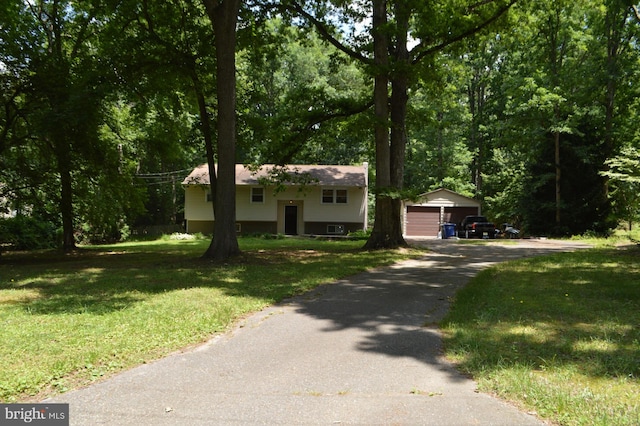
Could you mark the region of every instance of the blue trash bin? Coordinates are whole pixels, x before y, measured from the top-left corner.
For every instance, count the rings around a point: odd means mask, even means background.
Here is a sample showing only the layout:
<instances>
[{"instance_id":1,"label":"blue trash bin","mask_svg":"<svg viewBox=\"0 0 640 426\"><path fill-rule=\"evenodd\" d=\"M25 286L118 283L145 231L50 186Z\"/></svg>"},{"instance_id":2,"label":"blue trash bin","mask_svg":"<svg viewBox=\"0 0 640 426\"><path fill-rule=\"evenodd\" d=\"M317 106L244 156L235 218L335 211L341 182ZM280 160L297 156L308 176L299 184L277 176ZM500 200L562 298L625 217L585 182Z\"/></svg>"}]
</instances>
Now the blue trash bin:
<instances>
[{"instance_id":1,"label":"blue trash bin","mask_svg":"<svg viewBox=\"0 0 640 426\"><path fill-rule=\"evenodd\" d=\"M456 225L452 223L444 223L442 226L442 237L445 239L455 237L456 233L455 229Z\"/></svg>"}]
</instances>

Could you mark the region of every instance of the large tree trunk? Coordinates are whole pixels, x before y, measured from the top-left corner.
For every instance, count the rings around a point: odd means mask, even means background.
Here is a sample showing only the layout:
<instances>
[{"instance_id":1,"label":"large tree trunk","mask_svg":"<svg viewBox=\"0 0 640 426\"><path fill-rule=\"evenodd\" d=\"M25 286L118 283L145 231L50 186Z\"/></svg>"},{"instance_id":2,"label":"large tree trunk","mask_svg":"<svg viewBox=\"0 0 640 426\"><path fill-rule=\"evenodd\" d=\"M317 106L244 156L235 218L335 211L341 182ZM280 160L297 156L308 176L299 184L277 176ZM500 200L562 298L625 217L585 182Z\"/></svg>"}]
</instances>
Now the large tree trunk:
<instances>
[{"instance_id":1,"label":"large tree trunk","mask_svg":"<svg viewBox=\"0 0 640 426\"><path fill-rule=\"evenodd\" d=\"M236 196L235 179L236 133L236 93L235 62L236 28L239 10L239 0L203 0L214 31L216 55L216 81L218 108L217 133L217 144L218 164L214 203L215 220L214 227L214 235L210 245L203 257L218 260L223 260L239 254L240 252L236 235Z\"/></svg>"},{"instance_id":2,"label":"large tree trunk","mask_svg":"<svg viewBox=\"0 0 640 426\"><path fill-rule=\"evenodd\" d=\"M412 2L391 2L395 7L393 14L388 14L387 0L372 0L373 17L371 34L373 38L374 52L374 94L375 116L376 188L375 223L370 237L364 247L365 249L394 248L405 244L402 234L401 196L404 176L404 163L407 139L405 126L410 70L413 64L420 62L424 57L436 54L454 43L472 36L483 30L505 13L518 0L513 0L501 7L486 20L478 22L476 26L456 35L450 32L450 38L441 43L429 46L431 41L424 43L417 54L411 60L407 47L409 22L413 15ZM308 12L297 2L292 2L286 8L299 14L315 26L323 37L340 50L370 66L369 60L364 56L351 50L334 37L324 23ZM390 70L389 55L393 54L391 48L391 37L396 37L394 72L393 76L392 115L392 126L391 147L389 143L389 92ZM395 24L389 25L388 16L393 16ZM488 3L481 2L476 6L481 6Z\"/></svg>"},{"instance_id":3,"label":"large tree trunk","mask_svg":"<svg viewBox=\"0 0 640 426\"><path fill-rule=\"evenodd\" d=\"M403 186L405 157L407 138L405 122L408 99L408 75L410 66L407 45L408 23L409 12L400 6L396 6L397 31L398 37L396 49L396 63L398 69L392 75L392 95L390 100L388 92L389 78L389 35L385 27L387 23L387 3L382 0L376 0L374 4L373 29L375 62L377 67L374 95L376 122L375 135L376 145L376 204L374 228L370 237L365 245L365 249L397 248L406 245L402 232L402 219L401 210L402 200L400 196ZM391 135L389 140L389 117L391 121Z\"/></svg>"},{"instance_id":4,"label":"large tree trunk","mask_svg":"<svg viewBox=\"0 0 640 426\"><path fill-rule=\"evenodd\" d=\"M72 147L68 139L70 131L64 118L61 118L61 113L66 111L69 101L70 71L63 47L63 26L60 14L60 3L56 0L51 3L51 21L47 32L51 42L50 52L53 63L53 71L50 75L48 99L56 121L51 128L49 135L53 144L53 151L56 158L61 187L60 198L60 211L62 219L63 247L64 251L70 251L76 248L74 233L73 201L72 160L71 162Z\"/></svg>"},{"instance_id":5,"label":"large tree trunk","mask_svg":"<svg viewBox=\"0 0 640 426\"><path fill-rule=\"evenodd\" d=\"M376 189L375 220L372 233L365 245L364 249L378 249L393 246L393 205L392 200L388 193L391 187L391 167L388 120L389 116L388 75L388 37L382 29L386 24L387 20L386 0L373 0L373 27L374 53L377 70L374 81L375 144L376 158Z\"/></svg>"},{"instance_id":6,"label":"large tree trunk","mask_svg":"<svg viewBox=\"0 0 640 426\"><path fill-rule=\"evenodd\" d=\"M408 138L406 128L409 82L409 76L411 67L408 47L409 19L411 12L406 3L400 2L395 4L395 11L397 40L395 61L396 68L391 77L392 93L390 102L391 136L390 164L391 168L391 185L394 189L395 196L392 200L393 214L392 212L393 227L391 231L393 247L406 246L402 233L402 192L404 184L404 170L407 142Z\"/></svg>"}]
</instances>

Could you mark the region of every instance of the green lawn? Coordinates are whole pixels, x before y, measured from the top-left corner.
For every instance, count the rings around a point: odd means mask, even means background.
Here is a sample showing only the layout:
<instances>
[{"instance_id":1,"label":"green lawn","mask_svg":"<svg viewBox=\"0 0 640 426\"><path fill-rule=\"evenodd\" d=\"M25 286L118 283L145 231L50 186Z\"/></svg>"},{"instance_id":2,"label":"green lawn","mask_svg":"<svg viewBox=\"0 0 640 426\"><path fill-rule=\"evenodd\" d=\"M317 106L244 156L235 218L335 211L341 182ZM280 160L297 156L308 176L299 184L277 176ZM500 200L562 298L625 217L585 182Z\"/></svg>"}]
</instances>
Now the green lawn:
<instances>
[{"instance_id":1,"label":"green lawn","mask_svg":"<svg viewBox=\"0 0 640 426\"><path fill-rule=\"evenodd\" d=\"M223 331L243 316L289 296L303 292L321 284L377 266L388 264L411 255L405 251L360 252L363 241L323 241L308 239L289 239L269 240L253 238L240 238L242 256L225 264L216 264L199 259L210 241L160 241L129 243L107 246L86 247L72 254L55 252L5 253L0 258L0 326L2 330L2 344L0 348L0 402L30 401L87 384L116 372L163 356L172 352L208 340L214 333Z\"/></svg>"},{"instance_id":2,"label":"green lawn","mask_svg":"<svg viewBox=\"0 0 640 426\"><path fill-rule=\"evenodd\" d=\"M361 252L362 241L323 241L308 239L285 239L273 240L241 238L242 256L222 265L198 259L208 244L207 240L142 242L85 248L67 256L58 252L4 253L0 259L0 322L3 340L0 349L0 402L30 401L90 383L114 373L209 339L214 333L224 331L242 316L310 288L375 266L388 264L416 253L395 251ZM509 262L484 271L456 296L450 315L441 323L448 357L477 379L483 391L494 393L561 425L640 425L640 249L602 247L594 249Z\"/></svg>"},{"instance_id":3,"label":"green lawn","mask_svg":"<svg viewBox=\"0 0 640 426\"><path fill-rule=\"evenodd\" d=\"M480 273L468 286L458 293L448 316L441 324L445 337L446 354L465 372L477 379L482 390L516 402L524 408L558 424L567 425L640 425L640 249L634 246L625 248L601 248L504 263Z\"/></svg>"}]
</instances>

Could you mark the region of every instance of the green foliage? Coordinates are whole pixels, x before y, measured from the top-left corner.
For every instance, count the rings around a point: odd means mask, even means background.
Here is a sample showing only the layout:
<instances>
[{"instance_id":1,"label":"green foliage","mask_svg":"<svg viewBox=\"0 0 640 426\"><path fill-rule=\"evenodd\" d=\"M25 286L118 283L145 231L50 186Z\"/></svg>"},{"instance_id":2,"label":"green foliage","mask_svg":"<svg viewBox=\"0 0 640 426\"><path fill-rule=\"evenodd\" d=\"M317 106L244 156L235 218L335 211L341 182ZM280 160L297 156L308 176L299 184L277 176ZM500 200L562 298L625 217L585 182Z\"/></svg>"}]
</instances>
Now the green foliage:
<instances>
[{"instance_id":1,"label":"green foliage","mask_svg":"<svg viewBox=\"0 0 640 426\"><path fill-rule=\"evenodd\" d=\"M30 250L54 248L60 245L59 236L59 227L51 222L30 216L19 215L15 217L0 219L0 246L0 250L7 248L14 250Z\"/></svg>"},{"instance_id":2,"label":"green foliage","mask_svg":"<svg viewBox=\"0 0 640 426\"><path fill-rule=\"evenodd\" d=\"M369 148L366 136L369 132L363 119L354 115L367 109L368 101L368 86L364 74L343 55L311 33L299 33L296 28L278 19L272 19L260 30L255 41L238 55L240 120L246 124L241 127L239 146L244 162L287 164L351 164L368 160Z\"/></svg>"},{"instance_id":3,"label":"green foliage","mask_svg":"<svg viewBox=\"0 0 640 426\"><path fill-rule=\"evenodd\" d=\"M457 85L463 84L464 75L461 68L453 58L443 56L437 64L439 76L429 75L430 80L421 84L410 99L408 118L409 141L407 147L404 183L406 187L415 189L419 194L442 187L458 192L471 195L474 189L470 179L473 154L468 144L467 136L470 123L470 117L465 105L459 102L460 91L465 89ZM445 68L449 75L445 75Z\"/></svg>"},{"instance_id":4,"label":"green foliage","mask_svg":"<svg viewBox=\"0 0 640 426\"><path fill-rule=\"evenodd\" d=\"M348 237L351 239L360 240L366 240L370 237L372 230L372 228L368 228L367 230L359 230L351 232L348 233Z\"/></svg>"},{"instance_id":5,"label":"green foliage","mask_svg":"<svg viewBox=\"0 0 640 426\"><path fill-rule=\"evenodd\" d=\"M613 200L613 208L619 217L625 220L628 224L630 230L634 222L640 219L640 150L630 146L621 149L621 153L617 156L608 160L606 164L610 169L601 173L611 180L611 196Z\"/></svg>"},{"instance_id":6,"label":"green foliage","mask_svg":"<svg viewBox=\"0 0 640 426\"><path fill-rule=\"evenodd\" d=\"M485 213L499 223L512 223L516 228L521 229L524 208L521 204L522 194L527 193L527 177L524 157L516 152L506 149L496 148L493 153L494 164L491 168L484 181L485 193L490 194L485 197Z\"/></svg>"},{"instance_id":7,"label":"green foliage","mask_svg":"<svg viewBox=\"0 0 640 426\"><path fill-rule=\"evenodd\" d=\"M486 103L482 124L490 144L492 159L483 169L483 189L480 194L485 200L487 212L500 220L519 223L527 232L537 234L581 234L589 230L598 233L605 233L616 226L628 198L623 200L623 191L616 193L600 173L608 167L606 163L621 145L636 132L630 108L638 111L633 99L637 90L631 82L635 73L633 64L638 62L638 50L631 48L638 36L638 28L606 16L609 11L617 10L617 5L594 1L587 15L572 2L523 3L512 15L519 26L490 43L494 62L485 64L489 71L485 89ZM558 141L559 159L555 158L555 142ZM617 68L615 72L606 69L614 63ZM556 212L560 214L560 222L556 223ZM556 178L560 183L556 189ZM557 188L560 196L556 199Z\"/></svg>"},{"instance_id":8,"label":"green foliage","mask_svg":"<svg viewBox=\"0 0 640 426\"><path fill-rule=\"evenodd\" d=\"M248 235L240 237L242 238L246 238L251 239L251 238L264 240L281 240L286 238L287 237L283 234L277 233L279 234L265 233L257 233Z\"/></svg>"},{"instance_id":9,"label":"green foliage","mask_svg":"<svg viewBox=\"0 0 640 426\"><path fill-rule=\"evenodd\" d=\"M449 45L450 39L472 29L508 2L483 2L469 9L456 2L397 2L393 14L406 7L410 14L410 63L391 54L389 70L372 67L371 35L366 28L370 11L355 2L301 2L302 6L327 23L328 32L347 47L346 53L325 42L296 16L284 13L275 18L264 10L246 9L238 34L238 72L239 162L349 164L368 161L374 166L371 76L384 71L391 77L408 76L409 92L403 190L393 189L389 195L402 198L443 187L483 200L486 213L500 221L515 222L538 234L604 232L623 218L629 225L638 219L639 192L632 169L640 138L637 124L640 108L638 35L640 30L629 6L613 0L589 0L583 8L569 1L518 2L494 34L490 26L463 43ZM200 1L160 2L121 1L114 10L100 3L48 0L3 4L0 17L0 192L16 210L33 208L37 215L57 222L61 214L75 224L71 230L83 241L116 240L131 226L180 223L184 196L178 183L189 168L204 162L203 123L215 126L215 55L211 25ZM561 223L556 224L554 136L560 137ZM398 15L385 28L393 45L401 41ZM199 110L198 95L202 95L207 112ZM72 208L62 204L70 189Z\"/></svg>"},{"instance_id":10,"label":"green foliage","mask_svg":"<svg viewBox=\"0 0 640 426\"><path fill-rule=\"evenodd\" d=\"M602 173L604 175L615 181L616 181L639 185L640 183L640 149L636 149L635 147L627 146L621 150L619 155L606 161L606 163L610 169Z\"/></svg>"},{"instance_id":11,"label":"green foliage","mask_svg":"<svg viewBox=\"0 0 640 426\"><path fill-rule=\"evenodd\" d=\"M202 117L197 98L201 96L208 107L207 114L213 114L215 77L214 61L215 51L210 47L213 37L210 23L206 17L202 2L188 0L183 2L141 3L134 1L121 2L119 12L106 29L107 34L102 45L103 54L120 75L118 90L112 100L108 117L102 129L102 136L120 146L123 157L124 167L131 176L127 185L133 189L128 202L122 204L120 217L125 216L126 222L133 226L163 225L181 223L185 195L179 184L193 166L205 162L203 120L213 121L210 116Z\"/></svg>"}]
</instances>

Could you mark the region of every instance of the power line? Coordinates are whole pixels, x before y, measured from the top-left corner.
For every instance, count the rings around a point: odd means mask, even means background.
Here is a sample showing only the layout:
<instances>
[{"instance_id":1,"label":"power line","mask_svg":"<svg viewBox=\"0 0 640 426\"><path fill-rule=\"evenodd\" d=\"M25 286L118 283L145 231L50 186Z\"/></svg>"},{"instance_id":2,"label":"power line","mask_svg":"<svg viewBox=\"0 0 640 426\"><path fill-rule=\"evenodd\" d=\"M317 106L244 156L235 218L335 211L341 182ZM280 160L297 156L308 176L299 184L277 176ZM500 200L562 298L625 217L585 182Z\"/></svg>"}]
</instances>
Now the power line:
<instances>
[{"instance_id":1,"label":"power line","mask_svg":"<svg viewBox=\"0 0 640 426\"><path fill-rule=\"evenodd\" d=\"M172 175L182 175L186 172L189 172L193 169L184 169L180 170L172 171L168 172L148 173L144 173L136 174L135 176L139 178L146 179L151 179L169 176Z\"/></svg>"},{"instance_id":2,"label":"power line","mask_svg":"<svg viewBox=\"0 0 640 426\"><path fill-rule=\"evenodd\" d=\"M150 181L146 181L145 183L133 184L136 186L149 186L162 185L179 184L180 182L173 180L170 181L166 180L168 181L156 181L158 182Z\"/></svg>"}]
</instances>

